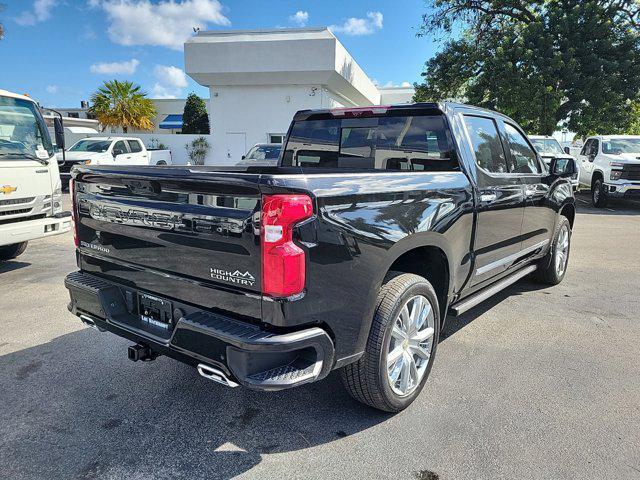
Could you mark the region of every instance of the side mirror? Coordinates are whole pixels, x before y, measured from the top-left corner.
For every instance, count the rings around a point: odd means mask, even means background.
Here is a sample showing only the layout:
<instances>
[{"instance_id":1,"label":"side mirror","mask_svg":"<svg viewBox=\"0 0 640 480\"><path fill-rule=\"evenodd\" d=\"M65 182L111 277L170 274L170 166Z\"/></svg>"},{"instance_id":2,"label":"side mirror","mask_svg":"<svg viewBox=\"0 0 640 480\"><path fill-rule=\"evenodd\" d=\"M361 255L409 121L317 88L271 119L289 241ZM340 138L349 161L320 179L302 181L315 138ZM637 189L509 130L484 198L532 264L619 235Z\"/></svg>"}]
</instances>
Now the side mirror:
<instances>
[{"instance_id":1,"label":"side mirror","mask_svg":"<svg viewBox=\"0 0 640 480\"><path fill-rule=\"evenodd\" d=\"M241 159L244 160L246 157L246 155L242 155Z\"/></svg>"},{"instance_id":2,"label":"side mirror","mask_svg":"<svg viewBox=\"0 0 640 480\"><path fill-rule=\"evenodd\" d=\"M563 151L567 154L570 154L570 147L564 147Z\"/></svg>"},{"instance_id":3,"label":"side mirror","mask_svg":"<svg viewBox=\"0 0 640 480\"><path fill-rule=\"evenodd\" d=\"M556 158L551 159L549 166L549 170L551 175L559 177L572 177L577 171L575 160L572 158Z\"/></svg>"},{"instance_id":4,"label":"side mirror","mask_svg":"<svg viewBox=\"0 0 640 480\"><path fill-rule=\"evenodd\" d=\"M58 148L62 150L65 148L64 129L63 123L61 118L55 116L54 121L54 127L55 141Z\"/></svg>"}]
</instances>

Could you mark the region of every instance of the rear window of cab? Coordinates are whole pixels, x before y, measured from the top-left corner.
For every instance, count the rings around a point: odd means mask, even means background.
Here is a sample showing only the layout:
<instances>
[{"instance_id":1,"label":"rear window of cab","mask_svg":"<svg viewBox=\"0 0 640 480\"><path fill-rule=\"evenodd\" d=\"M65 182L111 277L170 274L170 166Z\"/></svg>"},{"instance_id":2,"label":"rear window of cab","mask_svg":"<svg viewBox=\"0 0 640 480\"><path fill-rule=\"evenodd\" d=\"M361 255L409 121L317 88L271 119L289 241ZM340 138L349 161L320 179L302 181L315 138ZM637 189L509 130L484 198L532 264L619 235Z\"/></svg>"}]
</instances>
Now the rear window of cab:
<instances>
[{"instance_id":1,"label":"rear window of cab","mask_svg":"<svg viewBox=\"0 0 640 480\"><path fill-rule=\"evenodd\" d=\"M354 169L404 171L443 171L460 170L453 151L451 135L442 115L414 116L404 115L367 118L354 118L311 120L296 121L292 126L283 157L282 166L312 168L339 169Z\"/></svg>"}]
</instances>

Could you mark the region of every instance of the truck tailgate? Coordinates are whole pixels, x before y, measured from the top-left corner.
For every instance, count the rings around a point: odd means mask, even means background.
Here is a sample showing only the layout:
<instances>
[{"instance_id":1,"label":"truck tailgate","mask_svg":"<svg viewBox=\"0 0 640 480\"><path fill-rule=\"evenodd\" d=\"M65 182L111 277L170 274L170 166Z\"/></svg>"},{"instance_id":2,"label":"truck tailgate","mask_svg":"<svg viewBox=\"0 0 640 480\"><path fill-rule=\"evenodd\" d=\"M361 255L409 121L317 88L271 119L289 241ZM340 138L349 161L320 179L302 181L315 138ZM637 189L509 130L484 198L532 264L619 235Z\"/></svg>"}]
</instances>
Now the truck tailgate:
<instances>
[{"instance_id":1,"label":"truck tailgate","mask_svg":"<svg viewBox=\"0 0 640 480\"><path fill-rule=\"evenodd\" d=\"M256 319L260 318L261 275L259 218L261 205L259 188L260 174L232 172L215 172L184 168L89 167L78 170L75 183L80 267L85 271L99 274L119 283L171 298L177 298L206 308L239 312Z\"/></svg>"}]
</instances>

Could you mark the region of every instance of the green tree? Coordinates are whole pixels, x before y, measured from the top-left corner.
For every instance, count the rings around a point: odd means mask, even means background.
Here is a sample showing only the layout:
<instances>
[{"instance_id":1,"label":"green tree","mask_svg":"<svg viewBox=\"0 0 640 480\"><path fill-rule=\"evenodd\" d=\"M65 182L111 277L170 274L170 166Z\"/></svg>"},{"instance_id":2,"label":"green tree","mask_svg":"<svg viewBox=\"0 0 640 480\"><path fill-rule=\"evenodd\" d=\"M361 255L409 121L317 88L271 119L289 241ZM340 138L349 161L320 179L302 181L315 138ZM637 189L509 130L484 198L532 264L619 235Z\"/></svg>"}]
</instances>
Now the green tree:
<instances>
[{"instance_id":1,"label":"green tree","mask_svg":"<svg viewBox=\"0 0 640 480\"><path fill-rule=\"evenodd\" d=\"M628 129L631 121L631 103L640 93L640 2L633 0L429 0L429 13L423 16L422 35L444 32L448 36L442 48L425 66L423 83L416 86L415 100L422 101L452 98L500 111L512 117L531 133L550 134L561 125L583 136L596 132L621 133Z\"/></svg>"},{"instance_id":2,"label":"green tree","mask_svg":"<svg viewBox=\"0 0 640 480\"><path fill-rule=\"evenodd\" d=\"M183 121L182 134L209 134L210 132L209 118L207 112L205 103L199 96L194 93L190 93L187 97L183 113Z\"/></svg>"},{"instance_id":3,"label":"green tree","mask_svg":"<svg viewBox=\"0 0 640 480\"><path fill-rule=\"evenodd\" d=\"M640 135L640 99L632 103L631 111L632 119L627 133L631 135Z\"/></svg>"},{"instance_id":4,"label":"green tree","mask_svg":"<svg viewBox=\"0 0 640 480\"><path fill-rule=\"evenodd\" d=\"M100 122L103 127L121 127L125 133L131 128L142 130L152 130L154 125L152 120L157 114L156 109L152 101L146 97L146 93L141 91L141 87L128 81L113 80L105 82L91 97L91 103L90 114Z\"/></svg>"}]
</instances>

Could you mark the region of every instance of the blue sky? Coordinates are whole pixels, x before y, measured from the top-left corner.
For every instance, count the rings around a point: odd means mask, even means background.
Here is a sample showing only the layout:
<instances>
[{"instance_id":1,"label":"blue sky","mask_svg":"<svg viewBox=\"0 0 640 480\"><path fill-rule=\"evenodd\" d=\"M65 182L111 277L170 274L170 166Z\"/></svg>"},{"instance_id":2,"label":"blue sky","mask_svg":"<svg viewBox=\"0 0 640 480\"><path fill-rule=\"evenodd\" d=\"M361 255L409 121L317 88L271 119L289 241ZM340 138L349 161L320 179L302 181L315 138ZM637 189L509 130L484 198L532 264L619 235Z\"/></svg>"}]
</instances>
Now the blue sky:
<instances>
[{"instance_id":1,"label":"blue sky","mask_svg":"<svg viewBox=\"0 0 640 480\"><path fill-rule=\"evenodd\" d=\"M193 26L199 25L203 29L244 29L307 26L334 26L334 32L369 76L382 85L419 81L424 62L433 55L437 46L432 38L416 38L422 15L425 11L425 0L380 1L368 0L317 0L313 1L267 0L0 0L6 6L0 17L5 27L5 37L0 43L0 88L28 94L46 106L75 107L90 95L103 81L115 78L131 80L141 85L151 97L185 97L191 90L207 98L208 91L183 74L184 60L181 44Z\"/></svg>"}]
</instances>

